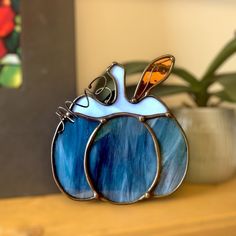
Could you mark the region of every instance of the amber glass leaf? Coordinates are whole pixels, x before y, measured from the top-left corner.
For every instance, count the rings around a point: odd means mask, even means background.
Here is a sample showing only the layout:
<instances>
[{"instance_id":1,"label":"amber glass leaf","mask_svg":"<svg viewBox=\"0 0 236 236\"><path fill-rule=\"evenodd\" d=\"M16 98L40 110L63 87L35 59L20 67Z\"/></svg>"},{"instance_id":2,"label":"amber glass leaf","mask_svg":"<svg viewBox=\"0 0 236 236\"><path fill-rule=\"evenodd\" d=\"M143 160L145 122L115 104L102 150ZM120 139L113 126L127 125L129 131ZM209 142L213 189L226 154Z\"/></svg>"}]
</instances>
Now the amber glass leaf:
<instances>
[{"instance_id":1,"label":"amber glass leaf","mask_svg":"<svg viewBox=\"0 0 236 236\"><path fill-rule=\"evenodd\" d=\"M175 60L173 56L169 55L165 55L165 56L160 57L151 62L144 71L140 80L137 86L133 97L135 100L139 100L144 97L149 93L151 89L165 80L169 75L170 74L173 67L174 63Z\"/></svg>"}]
</instances>

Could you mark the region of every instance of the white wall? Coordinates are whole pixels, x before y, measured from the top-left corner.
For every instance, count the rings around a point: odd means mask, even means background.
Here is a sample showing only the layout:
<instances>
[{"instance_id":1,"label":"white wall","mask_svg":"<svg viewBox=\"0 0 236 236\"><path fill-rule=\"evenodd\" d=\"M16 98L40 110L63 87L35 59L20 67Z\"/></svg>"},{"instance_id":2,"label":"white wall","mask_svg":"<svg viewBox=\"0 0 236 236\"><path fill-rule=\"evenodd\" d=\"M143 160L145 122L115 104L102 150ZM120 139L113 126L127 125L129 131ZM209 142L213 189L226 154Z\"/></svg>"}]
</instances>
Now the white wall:
<instances>
[{"instance_id":1,"label":"white wall","mask_svg":"<svg viewBox=\"0 0 236 236\"><path fill-rule=\"evenodd\" d=\"M232 0L170 0L168 1L148 0L75 0L76 17L78 80L78 94L82 91L93 78L97 76L113 61L123 62L128 60L139 59L145 59L149 60L166 53L172 53L176 58L176 64L184 67L188 69L198 76L202 75L206 67L214 56L225 43L232 38L236 29L236 1ZM236 70L236 57L234 57L224 66L223 70ZM185 97L177 98L175 97L170 99L171 104L176 101L181 102Z\"/></svg>"}]
</instances>

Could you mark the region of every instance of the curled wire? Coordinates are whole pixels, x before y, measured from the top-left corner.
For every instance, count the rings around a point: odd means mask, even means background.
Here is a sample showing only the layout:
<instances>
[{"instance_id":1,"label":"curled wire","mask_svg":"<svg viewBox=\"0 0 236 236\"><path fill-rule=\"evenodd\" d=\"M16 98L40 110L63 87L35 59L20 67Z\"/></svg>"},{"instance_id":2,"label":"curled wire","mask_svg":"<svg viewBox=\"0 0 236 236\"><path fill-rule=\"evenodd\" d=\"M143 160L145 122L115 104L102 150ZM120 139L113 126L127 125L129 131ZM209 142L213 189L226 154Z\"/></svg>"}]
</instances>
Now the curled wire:
<instances>
[{"instance_id":1,"label":"curled wire","mask_svg":"<svg viewBox=\"0 0 236 236\"><path fill-rule=\"evenodd\" d=\"M77 114L71 110L72 106L74 105L79 106L84 108L88 108L89 106L89 97L93 97L96 100L107 105L111 104L114 102L113 93L112 89L108 87L108 81L107 76L103 75L94 79L88 86L88 88L84 89L84 96L86 100L86 105L76 102L66 101L64 107L60 106L59 106L57 111L56 114L59 118L62 124L62 132L64 129L64 120L67 120L73 123L74 123L74 118L76 118ZM92 90L94 86L93 85L94 83L103 80L104 81L102 86L95 89L94 91ZM108 91L108 96L102 101L98 99L98 96L102 94L104 91Z\"/></svg>"},{"instance_id":2,"label":"curled wire","mask_svg":"<svg viewBox=\"0 0 236 236\"><path fill-rule=\"evenodd\" d=\"M75 104L82 107L86 108L89 107L89 95L93 97L94 99L99 101L107 105L112 103L113 102L112 99L113 98L112 94L112 90L107 86L108 82L108 80L106 76L105 75L95 78L88 86L88 88L84 89L84 95L86 99L87 105L78 104L77 101ZM95 91L90 90L93 88L93 84L102 79L104 80L103 86L102 86L98 88L97 87ZM102 94L102 93L107 90L108 92L108 96L105 100L101 101L97 99L98 96Z\"/></svg>"}]
</instances>

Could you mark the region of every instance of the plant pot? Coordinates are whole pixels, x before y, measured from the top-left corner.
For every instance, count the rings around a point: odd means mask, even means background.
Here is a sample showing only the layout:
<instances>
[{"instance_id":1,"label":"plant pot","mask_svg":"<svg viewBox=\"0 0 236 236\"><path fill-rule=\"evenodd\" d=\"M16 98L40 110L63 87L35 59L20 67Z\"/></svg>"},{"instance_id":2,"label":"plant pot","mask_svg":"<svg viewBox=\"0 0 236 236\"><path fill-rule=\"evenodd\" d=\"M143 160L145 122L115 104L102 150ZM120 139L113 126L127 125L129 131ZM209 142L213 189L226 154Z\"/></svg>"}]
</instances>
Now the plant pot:
<instances>
[{"instance_id":1,"label":"plant pot","mask_svg":"<svg viewBox=\"0 0 236 236\"><path fill-rule=\"evenodd\" d=\"M193 183L218 183L228 179L234 175L236 168L236 163L234 143L235 131L234 125L235 119L234 111L232 109L220 108L195 108L191 109L184 108L180 109L176 109L175 113L178 120L182 126L185 132L189 142L190 155L188 172L187 173L186 180Z\"/></svg>"}]
</instances>

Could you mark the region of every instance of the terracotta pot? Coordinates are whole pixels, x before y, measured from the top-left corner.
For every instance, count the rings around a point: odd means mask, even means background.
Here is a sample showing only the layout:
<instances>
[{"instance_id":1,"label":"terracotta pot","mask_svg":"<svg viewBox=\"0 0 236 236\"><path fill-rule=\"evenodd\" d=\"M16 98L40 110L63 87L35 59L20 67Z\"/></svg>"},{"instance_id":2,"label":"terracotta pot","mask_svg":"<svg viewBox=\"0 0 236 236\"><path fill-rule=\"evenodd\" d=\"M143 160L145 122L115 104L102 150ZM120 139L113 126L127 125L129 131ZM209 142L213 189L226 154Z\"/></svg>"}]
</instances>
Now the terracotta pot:
<instances>
[{"instance_id":1,"label":"terracotta pot","mask_svg":"<svg viewBox=\"0 0 236 236\"><path fill-rule=\"evenodd\" d=\"M188 172L187 173L186 180L193 183L217 183L228 179L234 175L236 170L235 141L235 117L233 109L219 108L197 108L191 109L183 108L181 109L176 109L175 113L178 120L182 126L185 132L189 142L190 155Z\"/></svg>"}]
</instances>

